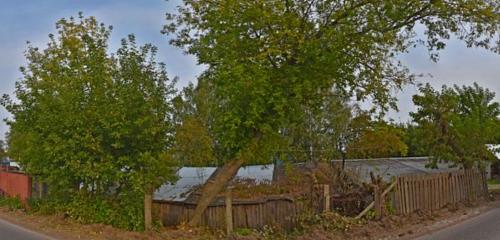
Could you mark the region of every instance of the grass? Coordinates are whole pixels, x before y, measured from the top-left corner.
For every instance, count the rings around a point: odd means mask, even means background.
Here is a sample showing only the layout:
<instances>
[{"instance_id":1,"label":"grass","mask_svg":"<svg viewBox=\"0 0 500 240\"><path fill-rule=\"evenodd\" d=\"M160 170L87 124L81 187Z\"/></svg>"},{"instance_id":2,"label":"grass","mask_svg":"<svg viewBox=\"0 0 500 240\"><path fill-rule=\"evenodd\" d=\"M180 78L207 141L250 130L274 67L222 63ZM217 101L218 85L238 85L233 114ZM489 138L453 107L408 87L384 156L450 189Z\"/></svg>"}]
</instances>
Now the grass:
<instances>
[{"instance_id":1,"label":"grass","mask_svg":"<svg viewBox=\"0 0 500 240\"><path fill-rule=\"evenodd\" d=\"M10 210L16 210L23 209L24 207L24 206L20 199L16 197L8 197L0 196L0 207L6 207Z\"/></svg>"},{"instance_id":2,"label":"grass","mask_svg":"<svg viewBox=\"0 0 500 240\"><path fill-rule=\"evenodd\" d=\"M488 179L487 182L489 185L496 185L500 184L500 179Z\"/></svg>"},{"instance_id":3,"label":"grass","mask_svg":"<svg viewBox=\"0 0 500 240\"><path fill-rule=\"evenodd\" d=\"M488 179L487 181L488 189L490 192L495 193L500 193L500 179Z\"/></svg>"}]
</instances>

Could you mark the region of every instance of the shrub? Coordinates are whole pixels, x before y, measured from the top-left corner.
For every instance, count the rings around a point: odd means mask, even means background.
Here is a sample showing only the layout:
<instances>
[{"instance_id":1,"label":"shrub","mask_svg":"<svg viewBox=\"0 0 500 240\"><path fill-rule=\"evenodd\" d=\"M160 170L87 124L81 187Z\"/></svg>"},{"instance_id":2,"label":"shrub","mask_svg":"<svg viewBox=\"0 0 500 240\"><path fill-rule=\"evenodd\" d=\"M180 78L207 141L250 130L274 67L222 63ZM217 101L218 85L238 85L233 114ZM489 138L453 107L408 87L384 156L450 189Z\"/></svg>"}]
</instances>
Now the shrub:
<instances>
[{"instance_id":1,"label":"shrub","mask_svg":"<svg viewBox=\"0 0 500 240\"><path fill-rule=\"evenodd\" d=\"M64 214L84 224L93 224L98 223L110 225L115 227L129 230L140 231L144 230L143 214L142 195L137 193L135 194L128 193L119 195L114 198L107 196L96 195L83 192L75 194L63 201L56 197L50 196L43 199L31 199L30 203L32 211L42 214L52 214L59 213Z\"/></svg>"},{"instance_id":2,"label":"shrub","mask_svg":"<svg viewBox=\"0 0 500 240\"><path fill-rule=\"evenodd\" d=\"M358 222L352 218L346 217L334 212L328 212L320 214L315 214L309 213L299 216L299 226L297 230L302 231L306 230L314 226L319 226L328 231L340 231L344 232L349 230L354 225L358 224Z\"/></svg>"},{"instance_id":3,"label":"shrub","mask_svg":"<svg viewBox=\"0 0 500 240\"><path fill-rule=\"evenodd\" d=\"M1 196L0 199L0 206L5 207L12 211L13 210L17 210L22 209L24 208L24 204L22 202L19 197L9 197Z\"/></svg>"}]
</instances>

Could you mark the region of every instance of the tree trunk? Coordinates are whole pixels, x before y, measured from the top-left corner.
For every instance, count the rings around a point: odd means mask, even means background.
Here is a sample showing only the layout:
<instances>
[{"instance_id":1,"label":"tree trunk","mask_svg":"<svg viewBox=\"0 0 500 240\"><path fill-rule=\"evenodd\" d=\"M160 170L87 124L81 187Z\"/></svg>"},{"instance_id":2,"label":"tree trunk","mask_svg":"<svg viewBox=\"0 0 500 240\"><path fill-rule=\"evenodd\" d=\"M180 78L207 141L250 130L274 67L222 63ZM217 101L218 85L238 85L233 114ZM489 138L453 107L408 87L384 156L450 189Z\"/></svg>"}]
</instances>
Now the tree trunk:
<instances>
[{"instance_id":1,"label":"tree trunk","mask_svg":"<svg viewBox=\"0 0 500 240\"><path fill-rule=\"evenodd\" d=\"M152 226L152 194L148 192L144 196L144 219L145 229L146 231L151 230Z\"/></svg>"},{"instance_id":2,"label":"tree trunk","mask_svg":"<svg viewBox=\"0 0 500 240\"><path fill-rule=\"evenodd\" d=\"M197 226L201 220L203 214L205 210L209 205L215 198L224 188L229 181L236 175L239 169L244 163L245 161L241 159L228 162L222 167L213 180L207 181L202 189L201 195L199 199L195 210L193 215L188 224L190 226Z\"/></svg>"},{"instance_id":3,"label":"tree trunk","mask_svg":"<svg viewBox=\"0 0 500 240\"><path fill-rule=\"evenodd\" d=\"M233 232L233 224L232 205L232 200L231 187L228 187L226 191L225 208L226 212L226 216L225 220L226 224L226 230L227 236L230 236Z\"/></svg>"}]
</instances>

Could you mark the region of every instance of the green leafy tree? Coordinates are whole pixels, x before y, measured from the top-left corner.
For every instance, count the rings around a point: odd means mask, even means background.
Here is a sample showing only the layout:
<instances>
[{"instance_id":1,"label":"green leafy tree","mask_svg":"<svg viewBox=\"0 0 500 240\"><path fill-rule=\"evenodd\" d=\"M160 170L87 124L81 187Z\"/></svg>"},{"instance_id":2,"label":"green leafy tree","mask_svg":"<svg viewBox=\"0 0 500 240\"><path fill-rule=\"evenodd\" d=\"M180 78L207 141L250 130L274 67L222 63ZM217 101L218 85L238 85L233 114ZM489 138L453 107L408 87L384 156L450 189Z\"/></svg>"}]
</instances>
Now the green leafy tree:
<instances>
[{"instance_id":1,"label":"green leafy tree","mask_svg":"<svg viewBox=\"0 0 500 240\"><path fill-rule=\"evenodd\" d=\"M387 123L382 122L380 123L375 123L374 127L365 129L360 135L360 137L354 141L348 146L347 155L351 158L377 158L398 157L407 156L408 148L403 139L404 133L401 129L395 127Z\"/></svg>"},{"instance_id":2,"label":"green leafy tree","mask_svg":"<svg viewBox=\"0 0 500 240\"><path fill-rule=\"evenodd\" d=\"M424 132L415 124L410 122L408 123L402 124L398 127L404 133L403 138L405 143L408 147L408 151L407 156L416 157L420 157L427 156L428 154L427 150L425 148L422 143L422 139L426 138L423 136Z\"/></svg>"},{"instance_id":3,"label":"green leafy tree","mask_svg":"<svg viewBox=\"0 0 500 240\"><path fill-rule=\"evenodd\" d=\"M335 158L339 158L341 153L339 147L343 137L347 135L350 128L351 121L355 118L357 113L360 112L357 105L350 104L349 99L333 91L329 96L325 97L324 101L318 106L312 108L308 106L301 106L303 111L299 112L300 116L296 117L296 122L290 123L285 129L289 132L283 132L283 136L291 139L290 148L294 150L288 154L293 154L295 160L302 161L327 161Z\"/></svg>"},{"instance_id":4,"label":"green leafy tree","mask_svg":"<svg viewBox=\"0 0 500 240\"><path fill-rule=\"evenodd\" d=\"M0 161L7 157L7 151L6 147L7 147L4 141L2 140L0 140Z\"/></svg>"},{"instance_id":5,"label":"green leafy tree","mask_svg":"<svg viewBox=\"0 0 500 240\"><path fill-rule=\"evenodd\" d=\"M169 80L163 65L155 62L156 48L150 45L137 46L133 35L122 41L122 45L115 54L109 55L108 40L112 29L99 23L93 17L85 18L81 14L78 18L62 19L56 23L57 35L51 35L48 47L42 50L29 45L26 55L28 66L20 68L24 78L16 84L15 101L5 94L1 103L13 115L13 119L7 121L10 127L9 142L9 155L19 162L28 173L40 177L49 184L50 194L67 206L74 206L68 211L80 218L85 214L96 219L104 214L108 216L97 220L132 229L142 229L144 220L148 227L150 222L151 193L160 185L169 180L174 180L172 169L173 162L169 153L173 140L172 107L169 99L174 93L173 82ZM114 207L115 214L103 213L102 205ZM144 196L144 213L142 207L141 196ZM99 199L111 204L99 204ZM93 212L83 207L89 205Z\"/></svg>"},{"instance_id":6,"label":"green leafy tree","mask_svg":"<svg viewBox=\"0 0 500 240\"><path fill-rule=\"evenodd\" d=\"M211 93L209 86L206 85L204 81L200 79L199 83L195 88L192 83L183 89L182 94L178 95L174 100L176 123L175 145L174 150L176 159L184 165L195 166L199 166L218 165L216 154L216 146L211 128L213 118L210 111Z\"/></svg>"},{"instance_id":7,"label":"green leafy tree","mask_svg":"<svg viewBox=\"0 0 500 240\"><path fill-rule=\"evenodd\" d=\"M168 181L174 181L173 170L176 163L170 153L174 141L173 137L174 127L172 116L173 109L171 101L175 91L174 87L175 81L170 81L163 64L158 64L155 59L157 48L151 45L137 46L133 34L126 39L122 40L122 45L113 58L117 65L114 74L115 103L110 104L117 110L110 113L115 119L111 122L109 134L113 140L110 144L112 161L117 161L123 175L120 180L120 184L126 187L131 184L135 191L143 193L145 197L146 227L151 227L151 215L152 193L161 185Z\"/></svg>"},{"instance_id":8,"label":"green leafy tree","mask_svg":"<svg viewBox=\"0 0 500 240\"><path fill-rule=\"evenodd\" d=\"M268 158L273 149L289 148L290 144L282 135L291 124L300 122L301 111L318 107L333 88L348 97L355 96L358 100L369 99L383 111L395 103L390 90L401 87L413 79L406 68L396 61L395 55L405 52L417 42L422 42L430 49L432 59L437 59L437 51L445 47L445 40L454 35L463 40L470 46L478 46L498 51L498 26L500 19L497 1L461 0L457 1L433 0L348 1L322 0L247 1L229 0L216 1L204 0L197 1L185 0L176 14L167 14L168 22L163 31L172 36L172 44L197 57L199 62L208 67L206 80L211 82L215 96L213 132L221 153L219 158L227 163L214 181L204 186L201 200L189 224L194 225L198 223L204 210L229 179L233 177L240 166L250 159ZM419 23L426 31L427 41L414 41L414 28Z\"/></svg>"},{"instance_id":9,"label":"green leafy tree","mask_svg":"<svg viewBox=\"0 0 500 240\"><path fill-rule=\"evenodd\" d=\"M475 83L473 87L457 87L451 88L444 86L441 91L436 91L428 84L420 88L420 94L413 97L413 101L418 108L416 112L411 113L413 120L417 125L418 136L421 137L418 145L430 155L433 156L432 166L441 161L454 163L465 168L469 168L486 160L492 160L495 158L485 145L494 141L495 134L494 130L498 128L500 111L500 104L493 102L495 94L487 89L481 87Z\"/></svg>"}]
</instances>

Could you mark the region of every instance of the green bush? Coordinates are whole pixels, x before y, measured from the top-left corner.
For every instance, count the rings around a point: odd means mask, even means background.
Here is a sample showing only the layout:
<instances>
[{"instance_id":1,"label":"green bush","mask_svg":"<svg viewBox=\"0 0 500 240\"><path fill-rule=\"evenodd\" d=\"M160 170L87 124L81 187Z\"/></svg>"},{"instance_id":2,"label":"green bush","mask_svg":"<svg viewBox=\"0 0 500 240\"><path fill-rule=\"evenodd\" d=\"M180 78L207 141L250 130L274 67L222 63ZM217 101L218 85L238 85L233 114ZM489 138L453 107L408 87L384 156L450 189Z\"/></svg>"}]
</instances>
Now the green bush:
<instances>
[{"instance_id":1,"label":"green bush","mask_svg":"<svg viewBox=\"0 0 500 240\"><path fill-rule=\"evenodd\" d=\"M239 235L240 236L248 236L252 234L254 232L250 229L246 228L238 228L234 230L235 234Z\"/></svg>"},{"instance_id":2,"label":"green bush","mask_svg":"<svg viewBox=\"0 0 500 240\"><path fill-rule=\"evenodd\" d=\"M353 226L359 224L359 222L352 218L346 217L339 214L335 212L328 212L319 214L307 213L299 216L298 223L299 221L299 227L295 230L302 231L309 229L312 226L320 226L324 229L328 231L339 231L344 232L349 230Z\"/></svg>"},{"instance_id":3,"label":"green bush","mask_svg":"<svg viewBox=\"0 0 500 240\"><path fill-rule=\"evenodd\" d=\"M2 196L1 198L0 196L0 206L5 207L6 207L10 210L15 210L24 209L24 205L20 199L21 198L15 197L6 197Z\"/></svg>"},{"instance_id":4,"label":"green bush","mask_svg":"<svg viewBox=\"0 0 500 240\"><path fill-rule=\"evenodd\" d=\"M83 192L75 194L63 201L56 197L49 197L42 199L30 199L31 211L43 214L52 214L59 213L64 214L84 224L91 224L98 223L115 226L114 227L130 230L141 231L144 229L143 214L143 203L142 194L121 194L114 198L86 193Z\"/></svg>"},{"instance_id":5,"label":"green bush","mask_svg":"<svg viewBox=\"0 0 500 240\"><path fill-rule=\"evenodd\" d=\"M58 212L57 206L60 206L54 201L49 200L51 199L45 198L41 199L37 198L30 198L28 202L31 208L31 211L37 213L44 215L50 215L54 214Z\"/></svg>"}]
</instances>

